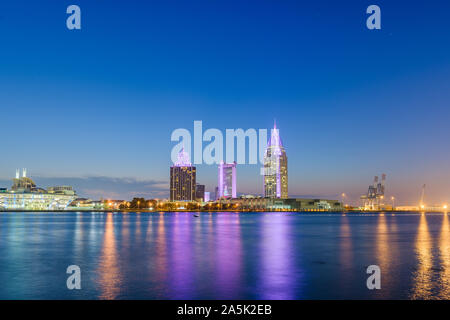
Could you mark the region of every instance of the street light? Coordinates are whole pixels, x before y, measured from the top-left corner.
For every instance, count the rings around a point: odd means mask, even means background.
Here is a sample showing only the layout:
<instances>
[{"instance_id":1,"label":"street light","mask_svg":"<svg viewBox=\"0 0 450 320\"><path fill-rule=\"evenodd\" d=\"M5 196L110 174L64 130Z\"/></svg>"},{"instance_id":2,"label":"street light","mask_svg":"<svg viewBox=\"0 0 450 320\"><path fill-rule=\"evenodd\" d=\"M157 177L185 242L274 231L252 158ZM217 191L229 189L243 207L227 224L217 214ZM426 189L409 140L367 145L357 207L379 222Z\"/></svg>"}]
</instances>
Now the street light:
<instances>
[{"instance_id":1,"label":"street light","mask_svg":"<svg viewBox=\"0 0 450 320\"><path fill-rule=\"evenodd\" d=\"M395 204L394 206L395 202L395 197L393 196L391 197L392 203L392 208L394 211Z\"/></svg>"}]
</instances>

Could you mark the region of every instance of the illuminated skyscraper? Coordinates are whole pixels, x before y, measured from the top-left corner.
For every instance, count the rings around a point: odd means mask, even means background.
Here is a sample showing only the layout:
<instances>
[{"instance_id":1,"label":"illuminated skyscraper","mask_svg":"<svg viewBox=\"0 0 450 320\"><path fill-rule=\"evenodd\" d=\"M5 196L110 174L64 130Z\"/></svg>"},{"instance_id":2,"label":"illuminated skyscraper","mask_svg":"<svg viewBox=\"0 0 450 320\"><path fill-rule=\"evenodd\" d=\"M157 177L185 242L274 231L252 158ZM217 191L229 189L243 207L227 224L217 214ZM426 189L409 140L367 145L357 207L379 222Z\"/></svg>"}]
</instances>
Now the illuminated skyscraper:
<instances>
[{"instance_id":1,"label":"illuminated skyscraper","mask_svg":"<svg viewBox=\"0 0 450 320\"><path fill-rule=\"evenodd\" d=\"M218 176L218 194L217 198L236 198L236 162L228 164L222 161L219 165Z\"/></svg>"},{"instance_id":2,"label":"illuminated skyscraper","mask_svg":"<svg viewBox=\"0 0 450 320\"><path fill-rule=\"evenodd\" d=\"M280 137L279 132L275 124L271 134L271 136L264 154L264 187L265 197L272 198L281 198L285 199L288 198L288 179L287 156Z\"/></svg>"},{"instance_id":3,"label":"illuminated skyscraper","mask_svg":"<svg viewBox=\"0 0 450 320\"><path fill-rule=\"evenodd\" d=\"M170 201L195 201L196 197L196 169L190 162L188 153L184 151L184 148L182 148L178 155L178 158L176 162L170 169Z\"/></svg>"}]
</instances>

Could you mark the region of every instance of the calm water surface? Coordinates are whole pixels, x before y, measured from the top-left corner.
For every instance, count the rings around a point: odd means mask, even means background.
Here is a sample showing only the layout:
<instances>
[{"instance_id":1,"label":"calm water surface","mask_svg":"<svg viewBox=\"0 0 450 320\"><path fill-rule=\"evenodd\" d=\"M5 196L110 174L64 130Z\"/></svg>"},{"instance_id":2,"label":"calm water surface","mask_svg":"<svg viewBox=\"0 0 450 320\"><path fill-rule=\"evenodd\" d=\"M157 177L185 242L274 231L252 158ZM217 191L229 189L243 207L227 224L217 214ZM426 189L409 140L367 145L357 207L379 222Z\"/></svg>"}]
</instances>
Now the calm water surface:
<instances>
[{"instance_id":1,"label":"calm water surface","mask_svg":"<svg viewBox=\"0 0 450 320\"><path fill-rule=\"evenodd\" d=\"M446 214L384 214L362 215L278 213L201 213L198 219L190 213L0 213L0 299L444 299L450 299L450 217ZM366 267L374 264L379 265L382 273L381 290L370 291L366 287ZM70 291L66 286L68 265L79 265L82 273L82 289Z\"/></svg>"}]
</instances>

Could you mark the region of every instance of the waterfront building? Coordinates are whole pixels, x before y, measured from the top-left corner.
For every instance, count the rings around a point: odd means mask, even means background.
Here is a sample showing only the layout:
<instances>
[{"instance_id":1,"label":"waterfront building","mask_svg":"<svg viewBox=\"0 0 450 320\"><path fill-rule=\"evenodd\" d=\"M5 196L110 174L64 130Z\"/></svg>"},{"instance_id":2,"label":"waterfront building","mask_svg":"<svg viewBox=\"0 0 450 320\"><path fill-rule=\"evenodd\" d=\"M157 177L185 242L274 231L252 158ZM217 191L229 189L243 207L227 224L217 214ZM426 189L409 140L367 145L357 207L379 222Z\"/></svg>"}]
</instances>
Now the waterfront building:
<instances>
[{"instance_id":1,"label":"waterfront building","mask_svg":"<svg viewBox=\"0 0 450 320\"><path fill-rule=\"evenodd\" d=\"M101 200L97 201L85 198L78 198L71 202L71 203L67 209L72 210L104 210L106 207L106 201Z\"/></svg>"},{"instance_id":2,"label":"waterfront building","mask_svg":"<svg viewBox=\"0 0 450 320\"><path fill-rule=\"evenodd\" d=\"M199 201L203 202L205 198L205 185L197 184L196 185L196 197L197 201Z\"/></svg>"},{"instance_id":3,"label":"waterfront building","mask_svg":"<svg viewBox=\"0 0 450 320\"><path fill-rule=\"evenodd\" d=\"M236 198L237 193L236 190L236 162L230 163L224 163L222 160L218 168L218 194L217 199L224 198Z\"/></svg>"},{"instance_id":4,"label":"waterfront building","mask_svg":"<svg viewBox=\"0 0 450 320\"><path fill-rule=\"evenodd\" d=\"M393 209L391 206L392 210L399 211L408 211L429 212L442 212L447 213L449 212L448 205L446 204L444 205L414 205L416 206L412 205L397 206Z\"/></svg>"},{"instance_id":5,"label":"waterfront building","mask_svg":"<svg viewBox=\"0 0 450 320\"><path fill-rule=\"evenodd\" d=\"M35 183L31 178L27 177L26 169L23 169L22 175L21 177L18 169L16 172L16 176L13 180L13 184L10 190L4 189L0 192L0 209L5 210L65 210L71 202L76 198L76 194L72 187L64 186L51 187L46 190L43 188L37 187Z\"/></svg>"},{"instance_id":6,"label":"waterfront building","mask_svg":"<svg viewBox=\"0 0 450 320\"><path fill-rule=\"evenodd\" d=\"M204 195L204 202L209 202L210 200L210 192L205 192Z\"/></svg>"},{"instance_id":7,"label":"waterfront building","mask_svg":"<svg viewBox=\"0 0 450 320\"><path fill-rule=\"evenodd\" d=\"M264 196L268 198L275 198L288 199L288 175L287 158L284 146L283 146L279 132L275 124L273 129L266 149L264 155Z\"/></svg>"},{"instance_id":8,"label":"waterfront building","mask_svg":"<svg viewBox=\"0 0 450 320\"><path fill-rule=\"evenodd\" d=\"M224 202L234 205L236 209L247 211L341 211L343 208L341 202L337 200L319 199L295 198L288 198L284 199L278 198L252 197L250 196L246 196L235 199L227 200L230 202Z\"/></svg>"},{"instance_id":9,"label":"waterfront building","mask_svg":"<svg viewBox=\"0 0 450 320\"><path fill-rule=\"evenodd\" d=\"M170 167L170 201L195 201L196 197L195 191L196 189L196 168L190 163L188 153L184 151L184 148L182 148L178 155L177 160L174 165Z\"/></svg>"}]
</instances>

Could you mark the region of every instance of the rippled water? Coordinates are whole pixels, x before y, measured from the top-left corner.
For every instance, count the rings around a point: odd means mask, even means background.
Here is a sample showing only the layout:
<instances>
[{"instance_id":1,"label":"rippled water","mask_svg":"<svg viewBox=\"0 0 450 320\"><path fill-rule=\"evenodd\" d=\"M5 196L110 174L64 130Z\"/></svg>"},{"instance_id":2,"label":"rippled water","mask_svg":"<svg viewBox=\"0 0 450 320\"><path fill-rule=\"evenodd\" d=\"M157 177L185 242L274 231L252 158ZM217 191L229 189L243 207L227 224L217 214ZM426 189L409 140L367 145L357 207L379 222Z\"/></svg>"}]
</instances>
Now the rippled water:
<instances>
[{"instance_id":1,"label":"rippled water","mask_svg":"<svg viewBox=\"0 0 450 320\"><path fill-rule=\"evenodd\" d=\"M201 213L198 219L190 213L0 213L0 299L383 299L450 299L450 217L446 214L386 214L362 215L278 213ZM81 267L82 290L68 290L66 268L70 265L77 265ZM374 264L381 267L381 290L368 290L366 268Z\"/></svg>"}]
</instances>

